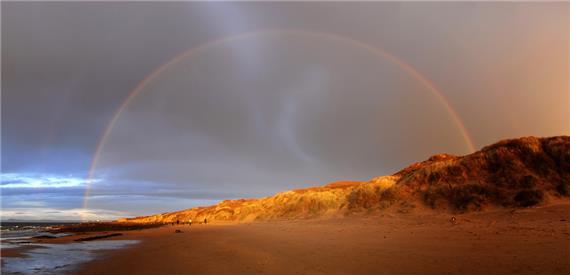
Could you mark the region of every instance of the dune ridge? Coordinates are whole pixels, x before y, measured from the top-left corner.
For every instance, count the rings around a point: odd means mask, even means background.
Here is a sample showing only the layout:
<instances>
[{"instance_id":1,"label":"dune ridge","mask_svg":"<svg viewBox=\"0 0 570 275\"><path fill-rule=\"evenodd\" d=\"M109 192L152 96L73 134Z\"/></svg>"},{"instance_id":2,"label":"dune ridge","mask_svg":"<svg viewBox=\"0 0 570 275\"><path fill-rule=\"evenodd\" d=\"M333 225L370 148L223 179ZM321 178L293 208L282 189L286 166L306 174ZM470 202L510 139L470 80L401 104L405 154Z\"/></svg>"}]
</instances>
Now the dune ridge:
<instances>
[{"instance_id":1,"label":"dune ridge","mask_svg":"<svg viewBox=\"0 0 570 275\"><path fill-rule=\"evenodd\" d=\"M215 205L140 217L119 219L120 223L170 223L178 221L184 222L189 219L215 221L248 222L258 220L311 218L333 215L345 215L356 212L368 212L391 208L401 212L407 212L417 207L421 207L458 212L481 210L491 207L525 207L547 203L552 198L570 198L570 136L556 136L546 138L528 137L504 140L485 147L479 151L463 156L444 154L435 155L424 161L413 164L392 175L377 177L365 182L345 181L331 183L323 186L287 191L266 198L226 200Z\"/></svg>"}]
</instances>

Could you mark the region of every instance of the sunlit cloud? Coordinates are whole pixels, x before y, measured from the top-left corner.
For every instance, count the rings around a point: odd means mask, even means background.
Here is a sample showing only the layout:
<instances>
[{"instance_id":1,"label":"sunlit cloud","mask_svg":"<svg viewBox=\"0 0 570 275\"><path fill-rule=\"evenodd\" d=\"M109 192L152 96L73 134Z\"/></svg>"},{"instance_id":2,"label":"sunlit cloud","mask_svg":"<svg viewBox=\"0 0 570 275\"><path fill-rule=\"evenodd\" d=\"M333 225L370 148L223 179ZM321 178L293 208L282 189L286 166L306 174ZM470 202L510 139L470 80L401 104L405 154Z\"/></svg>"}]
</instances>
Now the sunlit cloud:
<instances>
[{"instance_id":1,"label":"sunlit cloud","mask_svg":"<svg viewBox=\"0 0 570 275\"><path fill-rule=\"evenodd\" d=\"M1 214L2 220L16 219L19 220L60 220L62 221L67 220L71 221L86 220L114 220L123 217L128 216L128 214L124 212L99 209L85 209L79 208L67 209L45 208L12 208L10 209L2 209Z\"/></svg>"},{"instance_id":2,"label":"sunlit cloud","mask_svg":"<svg viewBox=\"0 0 570 275\"><path fill-rule=\"evenodd\" d=\"M88 180L84 178L69 176L64 176L40 174L29 174L11 173L1 174L0 188L59 188L82 187L87 184ZM96 182L100 180L91 180L91 182Z\"/></svg>"}]
</instances>

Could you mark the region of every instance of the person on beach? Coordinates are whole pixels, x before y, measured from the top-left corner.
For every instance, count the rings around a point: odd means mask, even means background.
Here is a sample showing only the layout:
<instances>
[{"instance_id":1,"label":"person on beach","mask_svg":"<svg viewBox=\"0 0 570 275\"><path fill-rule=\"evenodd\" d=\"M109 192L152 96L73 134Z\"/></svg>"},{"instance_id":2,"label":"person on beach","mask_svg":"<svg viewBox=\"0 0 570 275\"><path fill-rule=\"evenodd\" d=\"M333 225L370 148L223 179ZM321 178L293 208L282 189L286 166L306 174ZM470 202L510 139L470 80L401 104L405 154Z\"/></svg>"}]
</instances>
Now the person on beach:
<instances>
[{"instance_id":1,"label":"person on beach","mask_svg":"<svg viewBox=\"0 0 570 275\"><path fill-rule=\"evenodd\" d=\"M204 218L204 224L207 224L207 220L208 219Z\"/></svg>"},{"instance_id":2,"label":"person on beach","mask_svg":"<svg viewBox=\"0 0 570 275\"><path fill-rule=\"evenodd\" d=\"M176 224L179 225L179 220L178 221L177 219Z\"/></svg>"},{"instance_id":3,"label":"person on beach","mask_svg":"<svg viewBox=\"0 0 570 275\"><path fill-rule=\"evenodd\" d=\"M192 223L192 219L189 219L189 224L191 227Z\"/></svg>"}]
</instances>

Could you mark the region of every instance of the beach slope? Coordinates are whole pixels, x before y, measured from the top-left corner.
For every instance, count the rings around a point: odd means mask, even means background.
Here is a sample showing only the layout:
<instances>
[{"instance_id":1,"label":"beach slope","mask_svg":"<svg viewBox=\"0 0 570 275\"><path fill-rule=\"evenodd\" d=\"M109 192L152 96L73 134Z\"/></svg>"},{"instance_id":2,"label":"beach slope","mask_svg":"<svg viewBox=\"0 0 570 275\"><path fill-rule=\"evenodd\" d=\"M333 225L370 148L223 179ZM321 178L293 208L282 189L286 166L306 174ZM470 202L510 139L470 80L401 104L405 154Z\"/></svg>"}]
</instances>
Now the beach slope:
<instances>
[{"instance_id":1,"label":"beach slope","mask_svg":"<svg viewBox=\"0 0 570 275\"><path fill-rule=\"evenodd\" d=\"M110 251L98 259L81 267L77 274L304 274L522 274L570 274L570 203L559 201L546 206L515 210L502 209L457 215L431 211L417 211L407 214L390 211L377 215L358 215L340 218L264 222L244 224L222 224L166 226L158 228L126 232L126 238L135 238L143 241L139 244L122 250Z\"/></svg>"}]
</instances>

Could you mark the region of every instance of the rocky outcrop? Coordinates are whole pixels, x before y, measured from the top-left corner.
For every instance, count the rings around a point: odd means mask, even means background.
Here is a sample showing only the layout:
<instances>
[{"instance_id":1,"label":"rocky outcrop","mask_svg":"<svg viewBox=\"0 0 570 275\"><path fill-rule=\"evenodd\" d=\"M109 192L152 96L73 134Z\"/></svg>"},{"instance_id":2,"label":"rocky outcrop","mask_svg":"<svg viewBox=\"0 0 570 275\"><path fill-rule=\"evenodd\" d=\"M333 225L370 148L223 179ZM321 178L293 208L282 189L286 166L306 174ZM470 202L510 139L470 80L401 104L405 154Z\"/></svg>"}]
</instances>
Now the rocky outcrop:
<instances>
[{"instance_id":1,"label":"rocky outcrop","mask_svg":"<svg viewBox=\"0 0 570 275\"><path fill-rule=\"evenodd\" d=\"M324 186L283 192L267 198L251 199L227 200L213 206L196 208L156 215L119 220L120 222L151 223L167 223L191 219L201 221L206 218L211 221L235 221L244 222L256 220L308 218L322 216L383 209L396 205L402 210L418 204L432 208L447 209L453 211L481 210L489 206L514 207L526 207L545 202L550 197L568 197L570 193L570 137L565 136L546 138L528 137L501 141L472 154L461 156L443 154L432 156L428 160L416 163L390 176L377 177L367 182L336 182Z\"/></svg>"}]
</instances>

